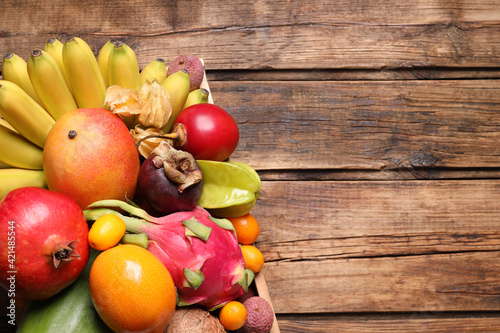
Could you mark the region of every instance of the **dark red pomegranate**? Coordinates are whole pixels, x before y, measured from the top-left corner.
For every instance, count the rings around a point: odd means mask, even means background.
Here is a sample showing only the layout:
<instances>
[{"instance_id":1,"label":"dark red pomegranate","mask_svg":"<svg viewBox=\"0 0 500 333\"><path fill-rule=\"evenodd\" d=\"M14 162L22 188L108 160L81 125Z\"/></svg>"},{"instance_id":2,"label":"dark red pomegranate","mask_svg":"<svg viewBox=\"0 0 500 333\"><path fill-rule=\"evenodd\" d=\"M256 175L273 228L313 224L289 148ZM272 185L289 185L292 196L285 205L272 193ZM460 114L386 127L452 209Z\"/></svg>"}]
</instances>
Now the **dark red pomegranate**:
<instances>
[{"instance_id":1,"label":"dark red pomegranate","mask_svg":"<svg viewBox=\"0 0 500 333\"><path fill-rule=\"evenodd\" d=\"M89 258L88 231L88 226L82 211L76 202L66 195L45 189L33 187L25 187L11 191L0 202L0 236L3 240L0 252L0 285L7 290L12 290L16 297L32 300L46 299L56 294L71 284L78 277L85 267Z\"/></svg>"}]
</instances>

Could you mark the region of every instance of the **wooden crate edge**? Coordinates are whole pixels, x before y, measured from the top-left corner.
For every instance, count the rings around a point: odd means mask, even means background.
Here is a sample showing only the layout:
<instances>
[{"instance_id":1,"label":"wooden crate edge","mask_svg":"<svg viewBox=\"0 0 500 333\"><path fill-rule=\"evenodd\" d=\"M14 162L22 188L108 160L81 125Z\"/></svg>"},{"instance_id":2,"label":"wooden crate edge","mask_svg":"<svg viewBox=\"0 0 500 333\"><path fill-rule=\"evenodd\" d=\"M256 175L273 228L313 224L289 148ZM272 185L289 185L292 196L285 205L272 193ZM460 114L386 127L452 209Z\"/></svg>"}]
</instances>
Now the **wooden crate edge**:
<instances>
[{"instance_id":1,"label":"wooden crate edge","mask_svg":"<svg viewBox=\"0 0 500 333\"><path fill-rule=\"evenodd\" d=\"M273 309L274 322L272 327L270 333L280 333L280 331L277 320L276 316L272 303L267 286L265 279L264 272L264 267L260 272L256 274L254 280L255 286L257 290L257 294L261 297L267 300Z\"/></svg>"}]
</instances>

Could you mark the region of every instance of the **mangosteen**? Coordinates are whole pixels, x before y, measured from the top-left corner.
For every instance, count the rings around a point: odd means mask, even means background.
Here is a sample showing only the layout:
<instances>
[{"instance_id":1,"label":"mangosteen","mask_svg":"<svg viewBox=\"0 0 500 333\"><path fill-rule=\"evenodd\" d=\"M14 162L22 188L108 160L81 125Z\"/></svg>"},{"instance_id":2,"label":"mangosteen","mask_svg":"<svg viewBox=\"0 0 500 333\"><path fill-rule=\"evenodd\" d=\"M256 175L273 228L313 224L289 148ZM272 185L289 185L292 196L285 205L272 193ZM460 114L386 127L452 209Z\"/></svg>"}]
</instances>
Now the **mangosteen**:
<instances>
[{"instance_id":1,"label":"mangosteen","mask_svg":"<svg viewBox=\"0 0 500 333\"><path fill-rule=\"evenodd\" d=\"M189 211L194 209L202 194L204 185L202 172L198 164L194 158L190 153L180 150L175 150L167 141L162 141L159 146L152 151L150 155L142 164L139 172L138 185L138 189L140 200L146 201L141 206L146 207L150 206L152 215L158 216L158 214L165 215L180 211Z\"/></svg>"}]
</instances>

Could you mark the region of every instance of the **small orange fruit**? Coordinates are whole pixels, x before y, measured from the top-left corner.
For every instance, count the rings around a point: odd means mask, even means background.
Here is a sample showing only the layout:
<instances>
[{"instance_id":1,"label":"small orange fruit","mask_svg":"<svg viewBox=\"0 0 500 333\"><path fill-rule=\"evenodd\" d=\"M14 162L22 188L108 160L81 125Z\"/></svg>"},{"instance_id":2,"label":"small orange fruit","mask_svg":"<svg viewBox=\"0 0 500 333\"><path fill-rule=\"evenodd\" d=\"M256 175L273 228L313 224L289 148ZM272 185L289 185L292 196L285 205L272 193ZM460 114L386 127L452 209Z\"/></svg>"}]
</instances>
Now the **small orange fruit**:
<instances>
[{"instance_id":1,"label":"small orange fruit","mask_svg":"<svg viewBox=\"0 0 500 333\"><path fill-rule=\"evenodd\" d=\"M176 305L176 289L170 273L159 259L144 248L134 245L126 244L116 246L102 252L95 260L91 268L89 279L89 284L92 301L97 312L106 325L115 332L162 332L169 322L174 313Z\"/></svg>"},{"instance_id":2,"label":"small orange fruit","mask_svg":"<svg viewBox=\"0 0 500 333\"><path fill-rule=\"evenodd\" d=\"M102 251L106 250L114 246L118 243L125 233L126 229L126 225L122 218L114 214L106 214L97 219L92 225L90 230L88 234L88 239L89 245L93 248L97 250Z\"/></svg>"},{"instance_id":3,"label":"small orange fruit","mask_svg":"<svg viewBox=\"0 0 500 333\"><path fill-rule=\"evenodd\" d=\"M242 245L241 248L242 252L245 262L245 268L251 269L256 275L262 268L264 264L264 259L262 254L260 250L254 246L252 245Z\"/></svg>"},{"instance_id":4,"label":"small orange fruit","mask_svg":"<svg viewBox=\"0 0 500 333\"><path fill-rule=\"evenodd\" d=\"M219 319L225 329L230 331L237 330L242 327L245 323L247 319L247 313L246 309L242 303L237 301L230 301L221 308L219 315Z\"/></svg>"},{"instance_id":5,"label":"small orange fruit","mask_svg":"<svg viewBox=\"0 0 500 333\"><path fill-rule=\"evenodd\" d=\"M228 218L229 221L231 221L235 229L237 236L238 242L245 245L249 245L254 243L258 237L260 230L259 225L256 219L249 213L248 213L240 217Z\"/></svg>"}]
</instances>

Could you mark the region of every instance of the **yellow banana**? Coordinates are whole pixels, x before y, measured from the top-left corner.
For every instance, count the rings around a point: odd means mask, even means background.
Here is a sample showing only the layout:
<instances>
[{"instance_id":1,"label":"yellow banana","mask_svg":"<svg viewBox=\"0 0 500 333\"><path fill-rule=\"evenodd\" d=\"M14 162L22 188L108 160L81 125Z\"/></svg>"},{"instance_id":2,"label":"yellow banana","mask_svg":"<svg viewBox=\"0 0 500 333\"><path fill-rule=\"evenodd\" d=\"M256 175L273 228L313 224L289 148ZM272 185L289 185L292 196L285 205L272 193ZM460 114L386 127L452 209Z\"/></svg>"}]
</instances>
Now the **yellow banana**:
<instances>
[{"instance_id":1,"label":"yellow banana","mask_svg":"<svg viewBox=\"0 0 500 333\"><path fill-rule=\"evenodd\" d=\"M18 133L1 124L0 125L0 162L7 164L13 167L26 169L41 170L43 169L42 157L43 155L43 150L26 139Z\"/></svg>"},{"instance_id":2,"label":"yellow banana","mask_svg":"<svg viewBox=\"0 0 500 333\"><path fill-rule=\"evenodd\" d=\"M33 87L28 74L27 66L27 62L16 54L14 53L7 53L4 58L2 66L2 75L4 80L10 81L14 83L24 90L28 95L41 105L41 103Z\"/></svg>"},{"instance_id":3,"label":"yellow banana","mask_svg":"<svg viewBox=\"0 0 500 333\"><path fill-rule=\"evenodd\" d=\"M114 48L114 44L117 40L111 39L106 43L104 44L102 48L101 48L97 57L97 61L102 75L105 83L106 87L109 87L108 70L108 63L109 55L113 49Z\"/></svg>"},{"instance_id":4,"label":"yellow banana","mask_svg":"<svg viewBox=\"0 0 500 333\"><path fill-rule=\"evenodd\" d=\"M43 188L47 188L47 184L45 178L44 171L40 170L30 170L14 168L7 168L3 169L0 169L0 200L7 194L11 191L18 188L30 186L38 187Z\"/></svg>"},{"instance_id":5,"label":"yellow banana","mask_svg":"<svg viewBox=\"0 0 500 333\"><path fill-rule=\"evenodd\" d=\"M76 37L69 37L65 42L63 48L63 61L73 94L79 108L96 108L105 106L105 100L106 86L96 59L89 46L83 39Z\"/></svg>"},{"instance_id":6,"label":"yellow banana","mask_svg":"<svg viewBox=\"0 0 500 333\"><path fill-rule=\"evenodd\" d=\"M69 88L71 89L67 74L65 69L62 55L63 43L61 42L56 38L50 38L46 43L45 42L44 51L51 55L52 57L56 62Z\"/></svg>"},{"instance_id":7,"label":"yellow banana","mask_svg":"<svg viewBox=\"0 0 500 333\"><path fill-rule=\"evenodd\" d=\"M7 128L17 133L18 133L13 126L9 124L6 120L1 117L0 118L0 126L6 127Z\"/></svg>"},{"instance_id":8,"label":"yellow banana","mask_svg":"<svg viewBox=\"0 0 500 333\"><path fill-rule=\"evenodd\" d=\"M43 149L48 133L55 123L55 120L48 114L46 110L31 98L27 93L14 83L4 80L0 80L0 115L25 138Z\"/></svg>"},{"instance_id":9,"label":"yellow banana","mask_svg":"<svg viewBox=\"0 0 500 333\"><path fill-rule=\"evenodd\" d=\"M172 113L168 122L162 129L166 133L170 132L175 119L182 110L185 104L190 91L190 85L189 74L187 70L183 69L174 73L169 76L162 82L162 86L163 86L169 95L171 99Z\"/></svg>"},{"instance_id":10,"label":"yellow banana","mask_svg":"<svg viewBox=\"0 0 500 333\"><path fill-rule=\"evenodd\" d=\"M184 105L183 108L184 109L192 105L203 103L208 103L209 91L203 88L199 88L190 92Z\"/></svg>"},{"instance_id":11,"label":"yellow banana","mask_svg":"<svg viewBox=\"0 0 500 333\"><path fill-rule=\"evenodd\" d=\"M108 80L109 86L116 85L128 89L139 90L141 86L141 81L138 63L135 53L128 45L120 41L116 41L112 50L110 53L108 61Z\"/></svg>"},{"instance_id":12,"label":"yellow banana","mask_svg":"<svg viewBox=\"0 0 500 333\"><path fill-rule=\"evenodd\" d=\"M64 113L78 108L78 107L69 87L66 82L63 75L58 66L56 61L46 51L35 49L30 56L27 65L29 77L38 96L45 110L56 120L60 118Z\"/></svg>"},{"instance_id":13,"label":"yellow banana","mask_svg":"<svg viewBox=\"0 0 500 333\"><path fill-rule=\"evenodd\" d=\"M11 168L13 167L9 165L2 162L0 162L0 169L4 169Z\"/></svg>"},{"instance_id":14,"label":"yellow banana","mask_svg":"<svg viewBox=\"0 0 500 333\"><path fill-rule=\"evenodd\" d=\"M147 80L151 82L155 79L161 83L166 79L167 75L167 70L166 65L164 59L160 58L157 58L147 64L143 69L140 74L141 80L141 87Z\"/></svg>"}]
</instances>

